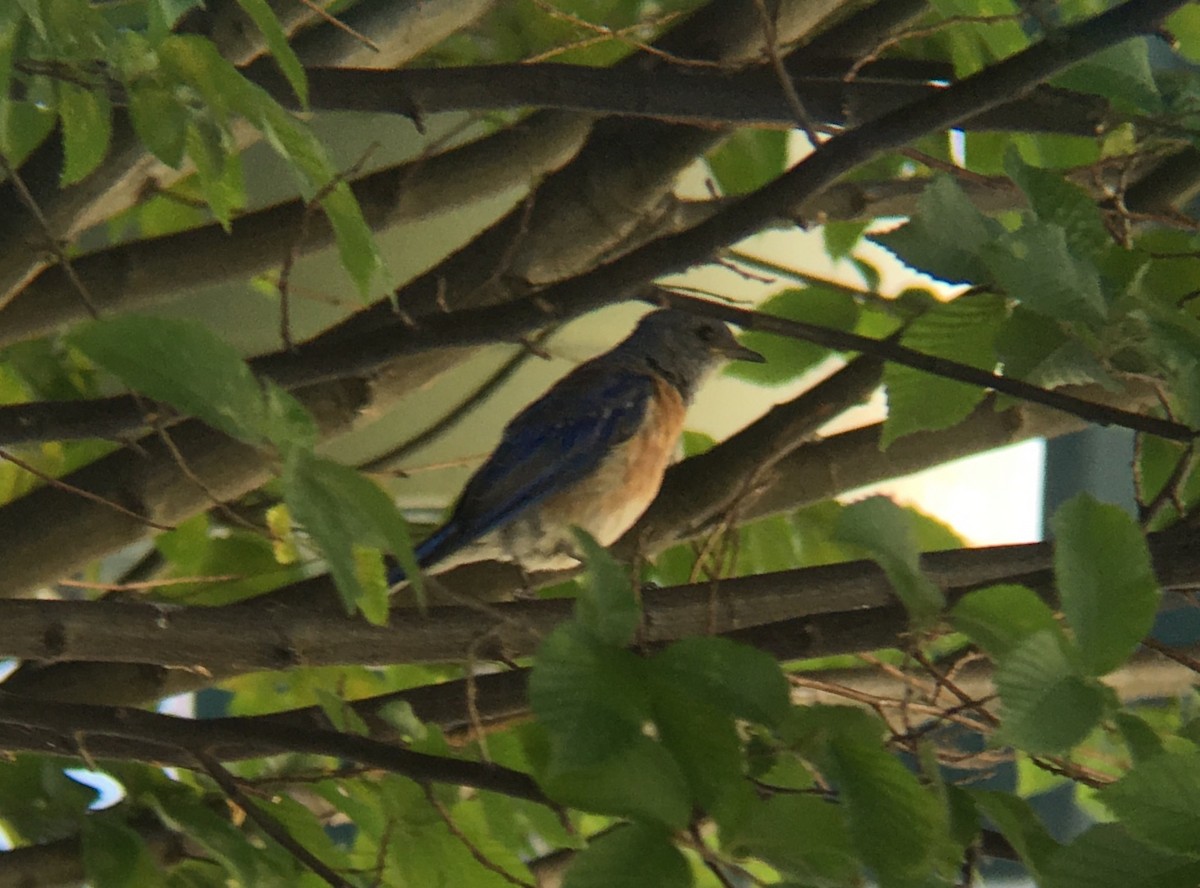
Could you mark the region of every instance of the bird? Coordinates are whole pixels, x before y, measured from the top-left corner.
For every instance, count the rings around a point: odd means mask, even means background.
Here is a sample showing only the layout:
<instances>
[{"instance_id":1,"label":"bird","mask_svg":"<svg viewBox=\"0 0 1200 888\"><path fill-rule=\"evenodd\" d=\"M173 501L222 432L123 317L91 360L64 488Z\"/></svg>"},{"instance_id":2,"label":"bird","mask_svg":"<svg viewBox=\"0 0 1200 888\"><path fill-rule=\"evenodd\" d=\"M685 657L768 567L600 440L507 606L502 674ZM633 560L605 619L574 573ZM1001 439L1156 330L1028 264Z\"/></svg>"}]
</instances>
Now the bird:
<instances>
[{"instance_id":1,"label":"bird","mask_svg":"<svg viewBox=\"0 0 1200 888\"><path fill-rule=\"evenodd\" d=\"M514 562L524 575L576 566L574 527L589 533L602 547L615 542L644 512L656 496L682 434L686 412L701 384L726 360L765 362L763 355L739 343L724 322L669 307L646 314L627 338L605 353L576 367L517 415L505 426L498 446L469 479L447 520L415 548L416 562L423 572L437 573L464 563L489 560ZM403 569L393 564L388 579L393 586L405 580Z\"/></svg>"}]
</instances>

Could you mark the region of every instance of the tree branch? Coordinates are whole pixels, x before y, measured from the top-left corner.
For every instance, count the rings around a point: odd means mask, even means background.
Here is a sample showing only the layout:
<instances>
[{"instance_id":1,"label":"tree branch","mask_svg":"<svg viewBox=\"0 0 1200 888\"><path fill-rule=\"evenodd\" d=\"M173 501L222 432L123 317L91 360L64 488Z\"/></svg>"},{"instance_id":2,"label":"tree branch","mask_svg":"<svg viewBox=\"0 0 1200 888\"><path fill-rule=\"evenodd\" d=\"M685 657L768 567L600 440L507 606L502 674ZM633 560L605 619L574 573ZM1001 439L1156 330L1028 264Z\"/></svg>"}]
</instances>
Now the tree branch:
<instances>
[{"instance_id":1,"label":"tree branch","mask_svg":"<svg viewBox=\"0 0 1200 888\"><path fill-rule=\"evenodd\" d=\"M259 600L221 607L183 607L99 601L0 600L0 623L9 628L0 642L0 656L49 662L68 660L154 664L196 671L210 679L249 671L348 664L374 666L398 663L465 662L473 658L507 660L532 654L542 639L571 615L575 603L565 598L491 604L486 610L470 606L434 606L423 615L406 608L395 609L389 626L375 626L340 613L331 593L314 600L314 592L329 587L322 577ZM643 591L644 627L640 637L643 644L658 645L697 635L740 632L832 614L853 614L870 608L896 608L887 579L873 562L861 561L722 580L715 594L712 582ZM1051 552L1047 543L949 551L925 556L922 563L934 581L949 592L1046 572ZM1163 535L1152 537L1158 572L1165 589L1188 590L1200 583L1200 550ZM806 657L842 652L837 634L803 641ZM302 604L283 604L293 598Z\"/></svg>"},{"instance_id":2,"label":"tree branch","mask_svg":"<svg viewBox=\"0 0 1200 888\"><path fill-rule=\"evenodd\" d=\"M419 782L440 782L472 787L544 804L550 804L531 777L523 772L488 763L423 754L352 734L317 729L299 734L292 729L258 720L253 727L224 720L195 720L126 708L36 701L0 692L0 721L36 732L49 732L74 739L56 753L77 757L90 749L88 742L91 737L109 737L137 741L146 749L157 746L159 754L146 759L154 763L174 758L170 750L186 750L190 768L201 766L193 754L199 750L219 758L223 747L249 742L265 747L345 759L405 776Z\"/></svg>"},{"instance_id":3,"label":"tree branch","mask_svg":"<svg viewBox=\"0 0 1200 888\"><path fill-rule=\"evenodd\" d=\"M418 119L421 115L450 111L498 111L535 107L610 116L638 117L706 126L764 126L792 128L797 121L774 70L766 64L736 71L659 66L652 70L623 66L605 68L559 64L511 64L394 70L309 69L309 105L318 109L400 114ZM795 55L784 64L806 109L816 120L839 126L856 126L941 89L954 72L945 64L918 60L892 59L876 61L855 70L856 60L814 57L805 53ZM1104 128L1110 113L1106 102L1098 97L1044 87L963 120L962 128L969 130L1010 130L1092 136ZM262 66L249 75L282 103L296 106L289 84L275 69Z\"/></svg>"}]
</instances>

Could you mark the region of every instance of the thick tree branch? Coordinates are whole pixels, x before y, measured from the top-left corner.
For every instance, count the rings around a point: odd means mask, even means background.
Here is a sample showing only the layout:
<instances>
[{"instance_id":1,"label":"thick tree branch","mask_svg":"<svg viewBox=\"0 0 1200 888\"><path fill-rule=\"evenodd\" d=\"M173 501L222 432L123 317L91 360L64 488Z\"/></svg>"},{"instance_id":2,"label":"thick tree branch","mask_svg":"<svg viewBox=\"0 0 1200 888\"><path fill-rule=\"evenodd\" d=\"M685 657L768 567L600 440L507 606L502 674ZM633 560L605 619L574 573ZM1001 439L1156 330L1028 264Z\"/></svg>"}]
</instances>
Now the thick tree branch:
<instances>
[{"instance_id":1,"label":"thick tree branch","mask_svg":"<svg viewBox=\"0 0 1200 888\"><path fill-rule=\"evenodd\" d=\"M613 116L640 117L709 126L753 126L794 127L795 118L775 73L767 64L737 71L663 67L651 71L625 66L602 68L558 64L381 70L330 68L308 70L311 106L318 109L392 113L413 116L456 110L514 110L531 107ZM946 65L917 60L885 60L869 64L847 79L855 61L813 57L801 52L784 64L808 113L818 121L839 126L856 126L943 88L953 73ZM970 130L1009 130L1091 136L1104 129L1110 112L1102 98L1045 87L963 120L962 128ZM295 104L288 84L276 70L264 67L251 75L283 103Z\"/></svg>"},{"instance_id":2,"label":"thick tree branch","mask_svg":"<svg viewBox=\"0 0 1200 888\"><path fill-rule=\"evenodd\" d=\"M0 641L0 656L43 661L76 660L144 663L196 671L208 678L250 671L330 665L384 665L396 663L465 662L472 658L509 659L532 654L542 639L571 615L574 603L566 598L494 604L485 609L468 606L436 606L423 615L407 609L394 610L390 626L374 626L339 613L331 595L312 602L311 591L328 585L324 577L269 599L222 607L183 607L98 601L0 600L0 621L9 629ZM643 644L657 645L695 635L740 632L837 613L852 614L865 609L896 606L884 575L872 562L852 562L720 581L715 590L712 582L643 591L644 626L639 638ZM949 592L1046 572L1051 551L1046 543L933 553L922 561L932 579ZM1200 550L1170 537L1153 537L1158 573L1165 589L1190 590L1200 584ZM838 637L806 632L793 639L794 650L780 653L786 657L817 656L840 652ZM283 604L289 597L309 601L296 605Z\"/></svg>"}]
</instances>

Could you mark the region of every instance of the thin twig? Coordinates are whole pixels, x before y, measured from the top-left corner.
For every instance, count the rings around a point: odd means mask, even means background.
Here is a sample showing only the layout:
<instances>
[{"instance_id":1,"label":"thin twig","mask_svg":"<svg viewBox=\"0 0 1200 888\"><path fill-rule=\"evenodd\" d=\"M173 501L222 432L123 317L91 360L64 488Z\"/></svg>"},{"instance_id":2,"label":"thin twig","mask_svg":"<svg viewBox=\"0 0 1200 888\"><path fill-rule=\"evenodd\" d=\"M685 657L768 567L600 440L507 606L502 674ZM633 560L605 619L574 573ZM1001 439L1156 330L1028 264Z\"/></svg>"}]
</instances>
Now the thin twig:
<instances>
[{"instance_id":1,"label":"thin twig","mask_svg":"<svg viewBox=\"0 0 1200 888\"><path fill-rule=\"evenodd\" d=\"M5 460L28 472L50 486L95 502L134 519L153 529L164 531L174 530L173 526L160 523L90 491L77 487L45 473L4 449L0 448L0 460Z\"/></svg>"},{"instance_id":2,"label":"thin twig","mask_svg":"<svg viewBox=\"0 0 1200 888\"><path fill-rule=\"evenodd\" d=\"M1182 496L1181 488L1200 463L1200 449L1193 443L1179 457L1160 491L1142 511L1141 520L1143 527L1148 527L1170 506L1174 506L1180 520L1186 516L1187 509Z\"/></svg>"},{"instance_id":3,"label":"thin twig","mask_svg":"<svg viewBox=\"0 0 1200 888\"><path fill-rule=\"evenodd\" d=\"M105 583L66 579L58 581L57 585L67 587L109 592L133 592L148 591L164 587L178 585L235 581L246 579L245 575L239 574L218 575L168 578L141 582L119 583Z\"/></svg>"},{"instance_id":4,"label":"thin twig","mask_svg":"<svg viewBox=\"0 0 1200 888\"><path fill-rule=\"evenodd\" d=\"M76 273L71 261L59 240L55 235L47 219L17 169L12 166L4 153L0 151L0 167L12 183L22 203L35 219L45 236L48 248L61 266L72 286L78 294L89 315L94 318L98 317L99 313L88 289ZM0 300L0 309L7 303Z\"/></svg>"},{"instance_id":5,"label":"thin twig","mask_svg":"<svg viewBox=\"0 0 1200 888\"><path fill-rule=\"evenodd\" d=\"M532 341L511 357L495 372L455 407L421 432L386 452L357 467L367 473L383 470L442 436L455 427L485 402L503 385L508 382L536 351L535 347L544 342L552 334L554 327L537 334Z\"/></svg>"},{"instance_id":6,"label":"thin twig","mask_svg":"<svg viewBox=\"0 0 1200 888\"><path fill-rule=\"evenodd\" d=\"M436 796L431 786L424 784L424 789L427 800L440 817L451 834L463 844L473 858L486 869L498 875L505 881L519 888L537 888L533 884L514 876L502 867L490 860L462 830L455 823L451 814Z\"/></svg>"},{"instance_id":7,"label":"thin twig","mask_svg":"<svg viewBox=\"0 0 1200 888\"><path fill-rule=\"evenodd\" d=\"M325 183L305 205L299 224L297 235L290 245L284 260L276 286L280 296L280 332L282 348L290 352L294 346L290 329L290 297L289 286L292 269L307 238L311 218L323 200L344 182L357 176L372 153L379 147L379 143L375 142L368 146L356 162L346 170L338 173L329 182Z\"/></svg>"},{"instance_id":8,"label":"thin twig","mask_svg":"<svg viewBox=\"0 0 1200 888\"><path fill-rule=\"evenodd\" d=\"M546 0L533 0L534 5L550 17L573 25L583 30L591 32L596 36L553 48L522 60L526 64L542 62L572 50L584 48L611 40L619 41L636 50L681 66L716 68L723 67L720 63L707 60L684 58L627 36L650 27L664 29L680 17L681 13L673 12L617 29L595 23L556 8Z\"/></svg>"},{"instance_id":9,"label":"thin twig","mask_svg":"<svg viewBox=\"0 0 1200 888\"><path fill-rule=\"evenodd\" d=\"M813 324L776 317L658 289L654 302L694 311L750 329L808 341L836 351L856 351L938 376L978 386L1055 409L1097 424L1119 426L1173 440L1191 442L1200 432L1176 422L1080 399L1058 390L1047 389L970 365L919 352L894 341L876 339Z\"/></svg>"},{"instance_id":10,"label":"thin twig","mask_svg":"<svg viewBox=\"0 0 1200 888\"><path fill-rule=\"evenodd\" d=\"M208 499L212 506L229 520L232 524L239 525L257 535L271 537L262 528L238 514L212 490L198 474L191 468L182 452L175 443L168 428L161 423L153 422L153 429L169 453L176 466L187 481L193 484ZM140 396L135 394L134 398L140 402ZM149 412L143 411L149 418Z\"/></svg>"},{"instance_id":11,"label":"thin twig","mask_svg":"<svg viewBox=\"0 0 1200 888\"><path fill-rule=\"evenodd\" d=\"M805 107L785 66L779 51L775 17L768 11L765 0L755 0L755 5L758 12L764 35L765 50L789 108L803 130L814 150L821 144L816 123Z\"/></svg>"},{"instance_id":12,"label":"thin twig","mask_svg":"<svg viewBox=\"0 0 1200 888\"><path fill-rule=\"evenodd\" d=\"M1200 675L1200 659L1185 654L1155 639L1148 637L1142 640L1142 644L1148 648Z\"/></svg>"},{"instance_id":13,"label":"thin twig","mask_svg":"<svg viewBox=\"0 0 1200 888\"><path fill-rule=\"evenodd\" d=\"M298 0L305 6L330 25L342 31L374 52L379 54L381 50L378 44L334 16L311 0Z\"/></svg>"},{"instance_id":14,"label":"thin twig","mask_svg":"<svg viewBox=\"0 0 1200 888\"><path fill-rule=\"evenodd\" d=\"M963 15L949 16L931 25L909 27L886 38L856 61L845 76L846 83L855 80L862 68L879 59L886 50L910 39L934 36L944 30L960 24L969 24L992 25L1020 22L1020 16L1013 14L999 15Z\"/></svg>"},{"instance_id":15,"label":"thin twig","mask_svg":"<svg viewBox=\"0 0 1200 888\"><path fill-rule=\"evenodd\" d=\"M215 758L204 750L190 750L207 773L231 801L243 810L248 818L256 824L261 831L327 883L335 888L355 888L355 886L332 869L296 840L282 824L245 795L238 784L237 779Z\"/></svg>"}]
</instances>

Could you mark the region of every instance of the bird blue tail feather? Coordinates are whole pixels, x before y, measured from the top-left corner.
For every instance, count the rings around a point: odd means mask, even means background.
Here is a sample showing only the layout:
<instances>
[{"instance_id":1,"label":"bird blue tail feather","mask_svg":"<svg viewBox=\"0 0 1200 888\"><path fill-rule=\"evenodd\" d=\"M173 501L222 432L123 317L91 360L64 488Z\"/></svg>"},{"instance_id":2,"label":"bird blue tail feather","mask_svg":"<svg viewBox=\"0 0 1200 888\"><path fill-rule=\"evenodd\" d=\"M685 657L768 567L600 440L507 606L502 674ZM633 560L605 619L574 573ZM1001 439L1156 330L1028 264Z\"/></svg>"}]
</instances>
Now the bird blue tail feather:
<instances>
[{"instance_id":1,"label":"bird blue tail feather","mask_svg":"<svg viewBox=\"0 0 1200 888\"><path fill-rule=\"evenodd\" d=\"M425 568L439 561L450 554L461 545L459 529L451 522L438 529L414 548L414 553L418 566ZM388 571L387 578L389 585L395 585L407 579L406 571L390 556L387 560Z\"/></svg>"}]
</instances>

